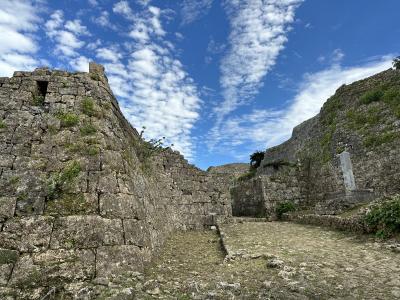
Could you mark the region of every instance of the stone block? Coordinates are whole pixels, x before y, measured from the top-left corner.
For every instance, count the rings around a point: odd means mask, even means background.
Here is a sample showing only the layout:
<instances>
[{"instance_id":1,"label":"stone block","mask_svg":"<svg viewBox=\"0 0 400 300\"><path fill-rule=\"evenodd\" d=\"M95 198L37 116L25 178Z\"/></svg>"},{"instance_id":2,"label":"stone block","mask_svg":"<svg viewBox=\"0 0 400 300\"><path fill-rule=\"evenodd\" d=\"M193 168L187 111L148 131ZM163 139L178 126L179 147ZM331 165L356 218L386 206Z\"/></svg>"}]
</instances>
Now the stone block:
<instances>
[{"instance_id":1,"label":"stone block","mask_svg":"<svg viewBox=\"0 0 400 300\"><path fill-rule=\"evenodd\" d=\"M46 214L57 216L79 215L88 214L86 215L95 214L98 212L98 198L97 194L91 193L80 193L78 194L63 194L58 198L53 200L49 200L46 202L45 213Z\"/></svg>"},{"instance_id":2,"label":"stone block","mask_svg":"<svg viewBox=\"0 0 400 300\"><path fill-rule=\"evenodd\" d=\"M11 218L14 214L16 203L16 197L0 197L0 222L4 222L7 218Z\"/></svg>"},{"instance_id":3,"label":"stone block","mask_svg":"<svg viewBox=\"0 0 400 300\"><path fill-rule=\"evenodd\" d=\"M9 278L10 278L13 267L13 264L0 264L0 285L6 285L8 282ZM1 293L0 295L1 297Z\"/></svg>"},{"instance_id":4,"label":"stone block","mask_svg":"<svg viewBox=\"0 0 400 300\"><path fill-rule=\"evenodd\" d=\"M59 88L59 94L64 95L72 95L76 96L78 95L78 91L77 88L73 87L67 87L63 88Z\"/></svg>"},{"instance_id":5,"label":"stone block","mask_svg":"<svg viewBox=\"0 0 400 300\"><path fill-rule=\"evenodd\" d=\"M43 196L37 195L32 195L25 193L20 193L17 198L15 213L18 216L22 216L39 215L43 214L44 209L45 199Z\"/></svg>"},{"instance_id":6,"label":"stone block","mask_svg":"<svg viewBox=\"0 0 400 300\"><path fill-rule=\"evenodd\" d=\"M11 168L12 168L15 157L14 155L10 155L4 154L6 155L0 155L0 167Z\"/></svg>"},{"instance_id":7,"label":"stone block","mask_svg":"<svg viewBox=\"0 0 400 300\"><path fill-rule=\"evenodd\" d=\"M121 246L101 247L97 249L96 266L96 271L97 277L102 278L109 278L116 277L119 275L125 275L130 272L143 272L145 265L149 263L151 258L150 250L145 248L141 249L139 247L131 245L123 245Z\"/></svg>"},{"instance_id":8,"label":"stone block","mask_svg":"<svg viewBox=\"0 0 400 300\"><path fill-rule=\"evenodd\" d=\"M75 248L89 248L98 247L104 245L119 245L124 244L123 234L122 221L117 219L106 219L96 215L88 215L86 216L75 216L61 217L55 221L50 248L55 249L64 248L68 249Z\"/></svg>"},{"instance_id":9,"label":"stone block","mask_svg":"<svg viewBox=\"0 0 400 300\"><path fill-rule=\"evenodd\" d=\"M134 195L126 194L115 194L108 193L100 195L100 211L101 215L110 218L121 218L126 219L130 218L143 219L145 215L144 208L142 201Z\"/></svg>"},{"instance_id":10,"label":"stone block","mask_svg":"<svg viewBox=\"0 0 400 300\"><path fill-rule=\"evenodd\" d=\"M146 223L147 222L143 220L127 219L123 221L125 236L126 244L139 246L140 247L151 247L151 238L149 228L150 225Z\"/></svg>"},{"instance_id":11,"label":"stone block","mask_svg":"<svg viewBox=\"0 0 400 300\"><path fill-rule=\"evenodd\" d=\"M95 275L95 253L91 250L49 250L45 252L31 255L25 255L16 263L9 285L26 288L40 286L49 286L63 282L68 282L80 280L87 280L92 279Z\"/></svg>"},{"instance_id":12,"label":"stone block","mask_svg":"<svg viewBox=\"0 0 400 300\"><path fill-rule=\"evenodd\" d=\"M2 233L0 231L0 245L5 248L17 250L21 252L34 252L41 251L48 248L50 240L54 218L46 216L30 216L32 217L14 218L5 222Z\"/></svg>"}]
</instances>

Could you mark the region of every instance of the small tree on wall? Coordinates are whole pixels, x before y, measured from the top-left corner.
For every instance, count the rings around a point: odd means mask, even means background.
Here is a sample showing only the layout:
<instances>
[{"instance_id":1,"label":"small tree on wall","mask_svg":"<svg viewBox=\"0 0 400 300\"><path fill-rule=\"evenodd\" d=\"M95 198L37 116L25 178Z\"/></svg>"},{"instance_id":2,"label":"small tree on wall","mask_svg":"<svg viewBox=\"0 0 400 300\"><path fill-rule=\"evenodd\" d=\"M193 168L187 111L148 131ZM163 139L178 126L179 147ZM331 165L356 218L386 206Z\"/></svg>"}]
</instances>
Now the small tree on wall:
<instances>
[{"instance_id":1,"label":"small tree on wall","mask_svg":"<svg viewBox=\"0 0 400 300\"><path fill-rule=\"evenodd\" d=\"M250 155L250 165L252 169L255 169L259 167L261 163L261 162L264 158L264 152L262 151L257 151Z\"/></svg>"},{"instance_id":2,"label":"small tree on wall","mask_svg":"<svg viewBox=\"0 0 400 300\"><path fill-rule=\"evenodd\" d=\"M400 56L399 56L395 58L392 63L394 68L394 69L399 70L400 70Z\"/></svg>"}]
</instances>

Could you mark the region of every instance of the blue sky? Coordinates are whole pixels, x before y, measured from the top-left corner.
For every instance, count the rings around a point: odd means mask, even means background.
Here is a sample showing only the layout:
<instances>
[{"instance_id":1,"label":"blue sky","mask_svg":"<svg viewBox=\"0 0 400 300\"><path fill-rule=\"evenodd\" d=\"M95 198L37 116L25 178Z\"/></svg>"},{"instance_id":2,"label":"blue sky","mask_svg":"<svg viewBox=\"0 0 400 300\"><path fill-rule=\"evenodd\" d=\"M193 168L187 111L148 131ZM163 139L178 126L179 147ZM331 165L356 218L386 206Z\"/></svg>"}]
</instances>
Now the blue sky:
<instances>
[{"instance_id":1,"label":"blue sky","mask_svg":"<svg viewBox=\"0 0 400 300\"><path fill-rule=\"evenodd\" d=\"M163 137L192 162L202 168L232 162L247 162L250 153L281 143L289 138L293 127L318 113L323 103L340 85L358 80L389 68L400 47L398 17L400 2L396 0L377 1L373 0L143 0L123 1L119 0L1 0L0 6L0 76L11 76L14 70L30 70L42 65L73 71L87 71L90 60L104 64L112 88L127 119L139 130L144 126L147 139Z\"/></svg>"}]
</instances>

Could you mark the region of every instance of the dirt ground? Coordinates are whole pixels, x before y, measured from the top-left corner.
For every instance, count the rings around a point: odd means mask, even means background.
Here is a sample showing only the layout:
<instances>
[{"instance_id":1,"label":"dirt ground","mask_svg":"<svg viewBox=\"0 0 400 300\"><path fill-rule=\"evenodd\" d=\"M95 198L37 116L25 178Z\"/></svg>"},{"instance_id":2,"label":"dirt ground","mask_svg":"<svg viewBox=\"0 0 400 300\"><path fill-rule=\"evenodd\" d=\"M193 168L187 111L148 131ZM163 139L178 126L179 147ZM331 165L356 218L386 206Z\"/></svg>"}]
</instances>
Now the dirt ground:
<instances>
[{"instance_id":1,"label":"dirt ground","mask_svg":"<svg viewBox=\"0 0 400 300\"><path fill-rule=\"evenodd\" d=\"M319 227L282 222L246 222L220 226L227 252L224 251L216 231L186 232L177 233L168 240L159 256L153 263L136 287L137 299L356 299L400 299L400 254L385 248L385 244L376 242L373 238L329 230Z\"/></svg>"}]
</instances>

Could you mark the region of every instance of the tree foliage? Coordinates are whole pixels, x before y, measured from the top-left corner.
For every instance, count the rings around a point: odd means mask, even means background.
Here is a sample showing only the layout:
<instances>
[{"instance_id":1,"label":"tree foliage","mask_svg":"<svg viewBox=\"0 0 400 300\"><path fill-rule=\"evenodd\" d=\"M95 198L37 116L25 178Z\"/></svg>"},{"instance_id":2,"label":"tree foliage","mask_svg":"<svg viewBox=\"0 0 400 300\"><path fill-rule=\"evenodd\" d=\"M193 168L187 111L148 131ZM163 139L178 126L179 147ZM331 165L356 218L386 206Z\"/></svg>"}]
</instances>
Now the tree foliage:
<instances>
[{"instance_id":1,"label":"tree foliage","mask_svg":"<svg viewBox=\"0 0 400 300\"><path fill-rule=\"evenodd\" d=\"M261 163L264 158L264 152L262 151L257 151L250 155L250 164L251 168L255 169L259 167Z\"/></svg>"},{"instance_id":2,"label":"tree foliage","mask_svg":"<svg viewBox=\"0 0 400 300\"><path fill-rule=\"evenodd\" d=\"M400 56L399 56L395 58L392 63L394 68L397 70L400 70Z\"/></svg>"}]
</instances>

